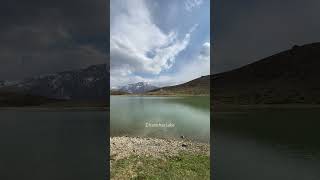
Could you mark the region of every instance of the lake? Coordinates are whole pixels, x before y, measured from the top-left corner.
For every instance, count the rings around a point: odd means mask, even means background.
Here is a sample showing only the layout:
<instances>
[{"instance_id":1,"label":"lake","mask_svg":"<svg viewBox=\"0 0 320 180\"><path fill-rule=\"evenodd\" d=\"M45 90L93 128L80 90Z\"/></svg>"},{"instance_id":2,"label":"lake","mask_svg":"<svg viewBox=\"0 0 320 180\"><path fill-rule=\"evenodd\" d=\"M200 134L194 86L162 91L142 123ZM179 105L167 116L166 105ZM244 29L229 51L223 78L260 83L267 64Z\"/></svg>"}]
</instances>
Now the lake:
<instances>
[{"instance_id":1,"label":"lake","mask_svg":"<svg viewBox=\"0 0 320 180\"><path fill-rule=\"evenodd\" d=\"M215 175L217 179L230 180L271 180L302 180L316 180L320 179L320 140L320 109L301 109L298 108L294 109L271 109L249 110L226 112L212 112L213 119L215 142L213 146L215 150Z\"/></svg>"},{"instance_id":2,"label":"lake","mask_svg":"<svg viewBox=\"0 0 320 180\"><path fill-rule=\"evenodd\" d=\"M200 97L166 97L144 96L111 96L110 103L110 130L111 136L130 136L149 137L172 138L179 138L180 136L184 136L189 139L204 142L210 142L210 102L209 97L202 96Z\"/></svg>"},{"instance_id":3,"label":"lake","mask_svg":"<svg viewBox=\"0 0 320 180\"><path fill-rule=\"evenodd\" d=\"M105 163L107 156L106 148L107 144L106 124L108 116L108 112L104 111L88 111L84 110L78 111L40 110L20 109L0 110L0 179L8 179L57 180L68 180L72 179L83 180L93 179L96 180L105 179L107 170Z\"/></svg>"}]
</instances>

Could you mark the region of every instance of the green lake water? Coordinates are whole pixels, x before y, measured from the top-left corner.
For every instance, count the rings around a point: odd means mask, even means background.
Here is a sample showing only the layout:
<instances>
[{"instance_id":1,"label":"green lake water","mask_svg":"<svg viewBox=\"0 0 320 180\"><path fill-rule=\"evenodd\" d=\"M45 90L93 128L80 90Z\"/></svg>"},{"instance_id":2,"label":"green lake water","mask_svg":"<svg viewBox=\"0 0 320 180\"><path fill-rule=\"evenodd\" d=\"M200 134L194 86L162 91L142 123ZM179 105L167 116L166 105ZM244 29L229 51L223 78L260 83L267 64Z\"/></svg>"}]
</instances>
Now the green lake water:
<instances>
[{"instance_id":1,"label":"green lake water","mask_svg":"<svg viewBox=\"0 0 320 180\"><path fill-rule=\"evenodd\" d=\"M320 180L320 140L320 109L316 108L297 108L267 109L249 110L235 110L232 112L212 112L215 142L213 145L215 152L215 175L216 179L231 180L271 180Z\"/></svg>"},{"instance_id":2,"label":"green lake water","mask_svg":"<svg viewBox=\"0 0 320 180\"><path fill-rule=\"evenodd\" d=\"M111 96L110 103L110 128L111 136L136 136L145 137L178 138L181 136L194 140L204 142L209 142L210 138L210 104L209 97L175 97L133 96Z\"/></svg>"},{"instance_id":3,"label":"green lake water","mask_svg":"<svg viewBox=\"0 0 320 180\"><path fill-rule=\"evenodd\" d=\"M107 149L107 137L106 130L108 119L108 111L72 110L34 110L19 108L20 109L0 110L0 180L12 179L49 180L70 180L74 179L81 180L96 180L105 178L107 172L105 163L107 156L106 147Z\"/></svg>"}]
</instances>

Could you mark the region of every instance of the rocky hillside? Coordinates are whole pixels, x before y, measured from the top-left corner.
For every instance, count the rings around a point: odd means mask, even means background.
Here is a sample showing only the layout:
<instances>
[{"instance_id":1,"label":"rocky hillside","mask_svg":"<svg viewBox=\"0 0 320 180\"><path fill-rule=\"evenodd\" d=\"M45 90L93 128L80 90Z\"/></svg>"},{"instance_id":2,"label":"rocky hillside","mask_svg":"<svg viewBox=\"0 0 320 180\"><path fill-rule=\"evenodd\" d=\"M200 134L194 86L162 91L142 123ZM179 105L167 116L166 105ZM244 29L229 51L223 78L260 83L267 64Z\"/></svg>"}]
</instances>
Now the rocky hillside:
<instances>
[{"instance_id":1,"label":"rocky hillside","mask_svg":"<svg viewBox=\"0 0 320 180\"><path fill-rule=\"evenodd\" d=\"M182 84L173 86L169 86L156 89L148 92L147 94L152 95L209 95L210 93L210 77L209 75L207 76L203 76L201 77Z\"/></svg>"},{"instance_id":2,"label":"rocky hillside","mask_svg":"<svg viewBox=\"0 0 320 180\"><path fill-rule=\"evenodd\" d=\"M21 94L9 92L0 92L0 107L10 107L35 106L39 106L45 104L60 103L64 103L64 100L51 99L49 98L38 96L34 96L25 94Z\"/></svg>"},{"instance_id":3,"label":"rocky hillside","mask_svg":"<svg viewBox=\"0 0 320 180\"><path fill-rule=\"evenodd\" d=\"M259 61L231 71L213 75L211 82L213 85L213 103L218 104L281 104L302 103L307 104L320 103L320 85L319 81L320 73L320 43L314 43L301 46L295 46L290 49L263 59Z\"/></svg>"}]
</instances>

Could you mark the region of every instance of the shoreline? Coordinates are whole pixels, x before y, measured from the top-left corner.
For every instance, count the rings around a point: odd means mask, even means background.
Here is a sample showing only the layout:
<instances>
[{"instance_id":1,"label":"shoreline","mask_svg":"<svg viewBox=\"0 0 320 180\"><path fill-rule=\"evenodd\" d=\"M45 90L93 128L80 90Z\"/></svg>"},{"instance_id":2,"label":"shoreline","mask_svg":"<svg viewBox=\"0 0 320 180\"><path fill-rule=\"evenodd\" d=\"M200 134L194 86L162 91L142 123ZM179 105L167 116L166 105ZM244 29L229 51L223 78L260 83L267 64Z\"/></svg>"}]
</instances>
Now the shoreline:
<instances>
[{"instance_id":1,"label":"shoreline","mask_svg":"<svg viewBox=\"0 0 320 180\"><path fill-rule=\"evenodd\" d=\"M206 96L210 97L210 94L193 95L191 94L159 94L155 95L149 94L128 94L118 95L114 95L110 94L110 96L129 96L144 97L191 97L193 96L200 97L198 96L202 97L206 97Z\"/></svg>"},{"instance_id":2,"label":"shoreline","mask_svg":"<svg viewBox=\"0 0 320 180\"><path fill-rule=\"evenodd\" d=\"M245 105L239 104L215 104L211 105L211 111L214 112L221 112L236 111L259 110L277 110L296 109L320 109L320 104L249 104Z\"/></svg>"},{"instance_id":3,"label":"shoreline","mask_svg":"<svg viewBox=\"0 0 320 180\"><path fill-rule=\"evenodd\" d=\"M77 106L71 107L61 107L55 106L57 107L43 106L25 106L23 107L0 107L0 111L11 110L16 110L21 111L19 110L36 111L80 111L84 110L97 111L108 111L109 109L109 107L75 107Z\"/></svg>"}]
</instances>

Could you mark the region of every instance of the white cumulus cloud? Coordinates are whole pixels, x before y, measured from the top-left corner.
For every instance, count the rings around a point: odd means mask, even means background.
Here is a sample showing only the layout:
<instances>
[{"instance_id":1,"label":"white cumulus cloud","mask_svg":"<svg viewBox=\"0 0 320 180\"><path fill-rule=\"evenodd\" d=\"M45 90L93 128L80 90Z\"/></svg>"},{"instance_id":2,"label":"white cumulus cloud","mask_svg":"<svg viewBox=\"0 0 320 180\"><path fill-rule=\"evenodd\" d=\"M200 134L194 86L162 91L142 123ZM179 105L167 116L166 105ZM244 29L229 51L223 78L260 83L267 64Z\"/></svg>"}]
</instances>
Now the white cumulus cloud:
<instances>
[{"instance_id":1,"label":"white cumulus cloud","mask_svg":"<svg viewBox=\"0 0 320 180\"><path fill-rule=\"evenodd\" d=\"M178 71L172 74L168 75L160 75L154 78L146 78L139 76L134 76L124 77L118 76L118 82L121 82L127 84L134 82L148 82L152 84L160 87L165 86L175 85L190 81L190 80L198 78L201 76L205 76L210 74L210 44L209 42L205 42L198 53L190 62L190 63L185 64L181 67L180 67Z\"/></svg>"},{"instance_id":2,"label":"white cumulus cloud","mask_svg":"<svg viewBox=\"0 0 320 180\"><path fill-rule=\"evenodd\" d=\"M179 39L178 32L172 31L167 33L162 31L154 22L147 6L144 0L113 0L111 3L111 13L110 46L110 63L111 83L111 87L114 87L123 84L127 82L141 79L141 77L133 74L138 73L143 73L155 75L159 74L165 70L170 69L175 62L176 56L186 48L190 41L191 33L196 29L197 25L191 28L190 31Z\"/></svg>"}]
</instances>

